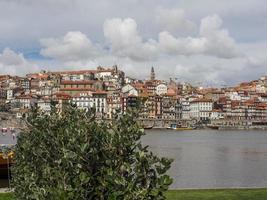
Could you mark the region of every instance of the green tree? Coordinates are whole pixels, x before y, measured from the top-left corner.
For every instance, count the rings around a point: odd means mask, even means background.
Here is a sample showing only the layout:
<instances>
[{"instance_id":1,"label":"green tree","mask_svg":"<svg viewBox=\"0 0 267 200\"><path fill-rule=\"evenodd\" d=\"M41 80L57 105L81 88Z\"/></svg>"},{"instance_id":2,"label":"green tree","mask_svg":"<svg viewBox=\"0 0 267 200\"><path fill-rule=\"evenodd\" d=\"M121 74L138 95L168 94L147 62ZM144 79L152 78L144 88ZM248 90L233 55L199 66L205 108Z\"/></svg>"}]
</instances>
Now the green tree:
<instances>
[{"instance_id":1,"label":"green tree","mask_svg":"<svg viewBox=\"0 0 267 200\"><path fill-rule=\"evenodd\" d=\"M172 182L172 179L164 173L170 168L171 160L166 158L160 158L149 152L147 146L142 146L140 139L143 133L135 120L136 114L129 112L120 116L116 116L112 122L96 121L93 112L85 112L71 106L60 114L54 111L49 115L45 115L35 112L30 115L27 120L28 126L26 130L19 136L15 151L15 163L13 169L13 183L16 199L38 199L91 200L122 200L165 199L164 193Z\"/></svg>"}]
</instances>

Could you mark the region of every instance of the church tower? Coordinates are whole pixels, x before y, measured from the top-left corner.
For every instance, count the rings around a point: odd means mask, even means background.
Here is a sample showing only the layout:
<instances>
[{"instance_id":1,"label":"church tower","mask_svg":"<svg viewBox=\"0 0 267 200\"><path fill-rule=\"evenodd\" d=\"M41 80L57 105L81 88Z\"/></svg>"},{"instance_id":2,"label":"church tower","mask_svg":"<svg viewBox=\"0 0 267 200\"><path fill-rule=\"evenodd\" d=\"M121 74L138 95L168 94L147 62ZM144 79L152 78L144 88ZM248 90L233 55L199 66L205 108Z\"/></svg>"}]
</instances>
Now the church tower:
<instances>
[{"instance_id":1,"label":"church tower","mask_svg":"<svg viewBox=\"0 0 267 200\"><path fill-rule=\"evenodd\" d=\"M154 68L153 65L151 69L150 80L154 81L155 79L155 75Z\"/></svg>"}]
</instances>

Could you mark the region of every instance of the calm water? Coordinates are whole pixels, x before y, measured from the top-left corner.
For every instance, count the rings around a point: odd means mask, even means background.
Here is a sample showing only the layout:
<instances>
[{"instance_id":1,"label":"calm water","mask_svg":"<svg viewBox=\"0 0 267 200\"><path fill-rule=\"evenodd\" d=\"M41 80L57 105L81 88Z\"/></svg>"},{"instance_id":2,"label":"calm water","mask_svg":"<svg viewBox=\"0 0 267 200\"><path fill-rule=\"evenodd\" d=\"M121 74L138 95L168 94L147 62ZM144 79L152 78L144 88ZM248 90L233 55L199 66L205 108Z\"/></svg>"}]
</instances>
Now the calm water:
<instances>
[{"instance_id":1,"label":"calm water","mask_svg":"<svg viewBox=\"0 0 267 200\"><path fill-rule=\"evenodd\" d=\"M174 179L174 183L172 184L172 188L219 188L242 187L267 187L267 131L227 131L205 130L182 131L164 130L148 130L147 135L142 138L143 143L148 144L153 152L161 156L169 157L175 159L169 172ZM0 144L13 144L17 142L10 133L3 135L0 132ZM7 180L0 180L0 185L7 184Z\"/></svg>"},{"instance_id":2,"label":"calm water","mask_svg":"<svg viewBox=\"0 0 267 200\"><path fill-rule=\"evenodd\" d=\"M7 145L11 145L16 144L17 139L16 138L18 133L16 132L14 133L14 137L10 131L9 131L5 133L2 133L0 130L0 146Z\"/></svg>"},{"instance_id":3,"label":"calm water","mask_svg":"<svg viewBox=\"0 0 267 200\"><path fill-rule=\"evenodd\" d=\"M175 159L169 172L174 179L174 183L172 184L172 188L219 188L242 187L267 187L267 131L229 131L207 130L179 131L167 130L149 130L142 140L144 144L148 144L153 152L161 156L164 156Z\"/></svg>"}]
</instances>

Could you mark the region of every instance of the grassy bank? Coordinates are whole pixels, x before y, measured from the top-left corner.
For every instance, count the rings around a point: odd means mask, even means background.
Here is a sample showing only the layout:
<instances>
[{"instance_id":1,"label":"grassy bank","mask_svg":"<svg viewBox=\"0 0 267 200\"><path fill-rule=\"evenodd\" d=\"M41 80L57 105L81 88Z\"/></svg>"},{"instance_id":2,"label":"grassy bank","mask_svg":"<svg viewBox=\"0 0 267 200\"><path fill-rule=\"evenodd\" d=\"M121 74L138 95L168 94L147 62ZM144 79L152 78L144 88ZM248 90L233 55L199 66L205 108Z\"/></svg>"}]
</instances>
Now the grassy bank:
<instances>
[{"instance_id":1,"label":"grassy bank","mask_svg":"<svg viewBox=\"0 0 267 200\"><path fill-rule=\"evenodd\" d=\"M266 200L267 198L267 189L221 189L217 190L173 190L169 191L166 195L168 200Z\"/></svg>"},{"instance_id":2,"label":"grassy bank","mask_svg":"<svg viewBox=\"0 0 267 200\"><path fill-rule=\"evenodd\" d=\"M168 200L266 200L267 198L267 189L222 189L218 190L174 190L168 191L166 195ZM14 198L12 198L12 194L8 194L0 193L0 200L14 200Z\"/></svg>"},{"instance_id":3,"label":"grassy bank","mask_svg":"<svg viewBox=\"0 0 267 200\"><path fill-rule=\"evenodd\" d=\"M14 198L13 198L11 193L0 193L0 200L14 200Z\"/></svg>"}]
</instances>

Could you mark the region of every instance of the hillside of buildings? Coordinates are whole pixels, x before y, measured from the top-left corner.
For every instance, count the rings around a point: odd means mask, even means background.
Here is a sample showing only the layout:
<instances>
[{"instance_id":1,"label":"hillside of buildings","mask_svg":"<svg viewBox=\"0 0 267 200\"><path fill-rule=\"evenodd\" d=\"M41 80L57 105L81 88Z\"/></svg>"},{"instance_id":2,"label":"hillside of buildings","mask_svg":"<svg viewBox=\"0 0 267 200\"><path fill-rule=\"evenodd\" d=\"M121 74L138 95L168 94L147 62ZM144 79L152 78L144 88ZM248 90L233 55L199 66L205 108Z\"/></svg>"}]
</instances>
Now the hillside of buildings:
<instances>
[{"instance_id":1,"label":"hillside of buildings","mask_svg":"<svg viewBox=\"0 0 267 200\"><path fill-rule=\"evenodd\" d=\"M39 73L29 73L23 77L7 75L0 75L0 104L1 118L0 127L11 126L18 126L19 120L23 115L27 114L32 107L37 107L48 114L51 110L51 105L54 103L59 111L63 109L65 103L70 102L76 104L78 108L85 109L94 108L98 119L111 119L116 112L124 112L130 107L138 107L140 110L138 119L148 126L159 127L167 127L173 124L179 126L208 125L215 126L219 125L232 126L267 126L267 76L263 76L257 80L241 83L236 86L220 88L205 88L192 85L188 83L184 83L173 80L166 81L157 79L153 66L148 76L147 80L140 80L131 78L116 66L108 68L98 67L94 70L62 71L42 71Z\"/></svg>"}]
</instances>

